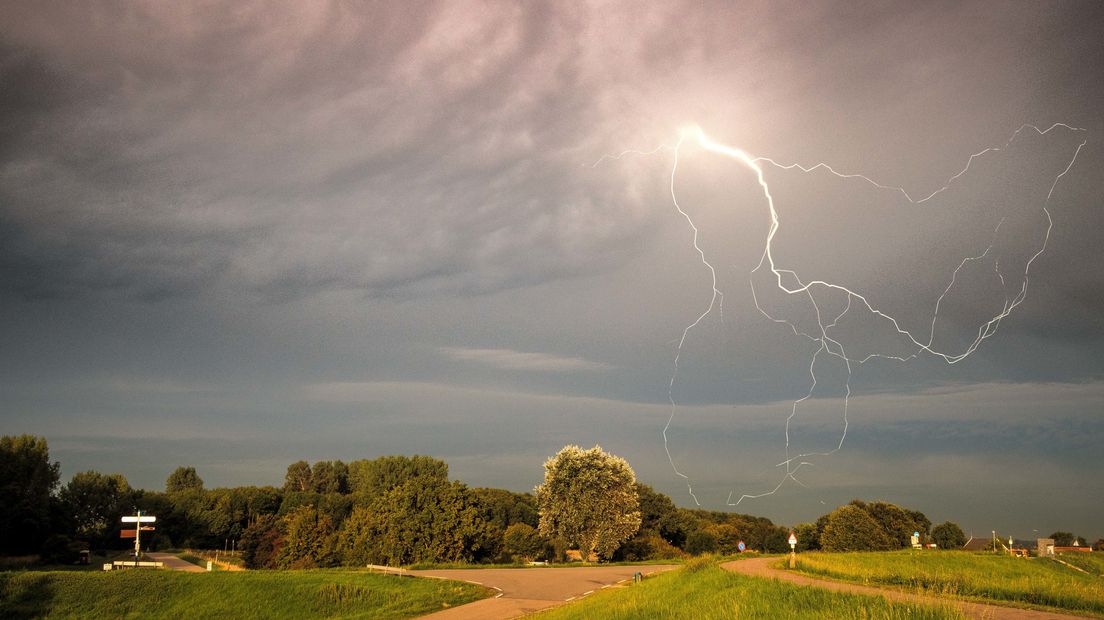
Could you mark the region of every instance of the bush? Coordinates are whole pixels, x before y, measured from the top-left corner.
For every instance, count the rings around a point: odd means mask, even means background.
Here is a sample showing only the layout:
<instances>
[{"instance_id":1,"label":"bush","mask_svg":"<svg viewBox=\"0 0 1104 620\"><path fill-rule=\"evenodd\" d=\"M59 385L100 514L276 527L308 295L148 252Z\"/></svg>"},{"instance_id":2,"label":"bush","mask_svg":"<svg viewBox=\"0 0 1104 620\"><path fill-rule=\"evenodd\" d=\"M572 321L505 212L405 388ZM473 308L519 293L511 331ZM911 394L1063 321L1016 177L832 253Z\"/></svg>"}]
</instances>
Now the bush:
<instances>
[{"instance_id":1,"label":"bush","mask_svg":"<svg viewBox=\"0 0 1104 620\"><path fill-rule=\"evenodd\" d=\"M965 545L966 541L966 537L963 531L957 524L948 521L934 527L931 533L931 538L940 549L958 549Z\"/></svg>"},{"instance_id":2,"label":"bush","mask_svg":"<svg viewBox=\"0 0 1104 620\"><path fill-rule=\"evenodd\" d=\"M661 559L673 559L685 557L686 553L671 544L661 536L653 533L639 535L621 545L614 555L614 561L639 561Z\"/></svg>"},{"instance_id":3,"label":"bush","mask_svg":"<svg viewBox=\"0 0 1104 620\"><path fill-rule=\"evenodd\" d=\"M716 552L718 543L717 539L713 534L705 530L694 530L687 537L685 551L693 555L697 555Z\"/></svg>"},{"instance_id":4,"label":"bush","mask_svg":"<svg viewBox=\"0 0 1104 620\"><path fill-rule=\"evenodd\" d=\"M533 526L523 523L514 523L507 528L503 537L504 548L507 553L522 561L530 561L537 557L545 547L545 541Z\"/></svg>"},{"instance_id":5,"label":"bush","mask_svg":"<svg viewBox=\"0 0 1104 620\"><path fill-rule=\"evenodd\" d=\"M705 569L714 565L716 559L713 554L705 554L689 559L684 565L686 572L696 572Z\"/></svg>"},{"instance_id":6,"label":"bush","mask_svg":"<svg viewBox=\"0 0 1104 620\"><path fill-rule=\"evenodd\" d=\"M895 542L864 509L854 505L846 505L838 508L830 514L821 537L821 547L827 551L879 551L892 549L896 546Z\"/></svg>"},{"instance_id":7,"label":"bush","mask_svg":"<svg viewBox=\"0 0 1104 620\"><path fill-rule=\"evenodd\" d=\"M80 561L80 553L86 546L78 541L74 541L67 536L60 534L54 534L47 538L42 546L40 554L42 564L74 564Z\"/></svg>"}]
</instances>

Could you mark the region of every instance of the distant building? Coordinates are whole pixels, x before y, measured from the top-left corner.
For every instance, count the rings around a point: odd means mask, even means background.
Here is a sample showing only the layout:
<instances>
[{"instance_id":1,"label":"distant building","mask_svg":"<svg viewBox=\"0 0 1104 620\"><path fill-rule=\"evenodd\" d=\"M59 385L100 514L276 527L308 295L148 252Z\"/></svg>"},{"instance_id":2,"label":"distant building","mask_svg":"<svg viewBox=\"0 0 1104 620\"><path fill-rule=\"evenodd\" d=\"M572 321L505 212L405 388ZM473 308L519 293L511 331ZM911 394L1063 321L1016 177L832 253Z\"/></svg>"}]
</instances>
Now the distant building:
<instances>
[{"instance_id":1,"label":"distant building","mask_svg":"<svg viewBox=\"0 0 1104 620\"><path fill-rule=\"evenodd\" d=\"M1037 540L1037 557L1054 557L1056 549L1054 544L1055 542L1053 538L1041 538Z\"/></svg>"}]
</instances>

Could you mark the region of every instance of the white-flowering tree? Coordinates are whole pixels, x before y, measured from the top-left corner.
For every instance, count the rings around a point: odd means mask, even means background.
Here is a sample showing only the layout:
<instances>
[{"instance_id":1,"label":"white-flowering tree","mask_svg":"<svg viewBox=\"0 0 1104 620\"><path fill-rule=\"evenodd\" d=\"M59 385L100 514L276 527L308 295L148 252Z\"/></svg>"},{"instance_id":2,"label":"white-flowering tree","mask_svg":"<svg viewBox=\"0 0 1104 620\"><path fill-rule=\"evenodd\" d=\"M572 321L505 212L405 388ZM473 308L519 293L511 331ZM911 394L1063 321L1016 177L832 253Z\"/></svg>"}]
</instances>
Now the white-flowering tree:
<instances>
[{"instance_id":1,"label":"white-flowering tree","mask_svg":"<svg viewBox=\"0 0 1104 620\"><path fill-rule=\"evenodd\" d=\"M546 462L544 482L535 489L540 513L539 532L546 537L560 537L579 548L585 560L592 556L609 557L622 542L632 537L640 528L641 516L634 472L624 459L604 452L599 446L586 450L570 444Z\"/></svg>"}]
</instances>

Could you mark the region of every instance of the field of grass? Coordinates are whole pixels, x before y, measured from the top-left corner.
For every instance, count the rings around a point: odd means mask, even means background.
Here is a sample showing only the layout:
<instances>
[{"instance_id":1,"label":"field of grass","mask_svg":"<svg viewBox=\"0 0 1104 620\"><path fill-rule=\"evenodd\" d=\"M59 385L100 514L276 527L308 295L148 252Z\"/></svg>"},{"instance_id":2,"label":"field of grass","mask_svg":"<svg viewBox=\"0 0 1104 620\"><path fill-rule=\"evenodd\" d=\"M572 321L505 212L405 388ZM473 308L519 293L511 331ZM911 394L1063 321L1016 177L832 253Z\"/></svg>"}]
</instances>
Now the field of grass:
<instances>
[{"instance_id":1,"label":"field of grass","mask_svg":"<svg viewBox=\"0 0 1104 620\"><path fill-rule=\"evenodd\" d=\"M626 562L604 562L600 563L564 562L550 563L546 565L532 565L524 563L495 564L491 563L485 564L461 563L418 563L403 567L410 570L444 570L467 569L477 570L482 569L513 568L535 568L544 567L567 568L580 568L602 566L668 565L679 564L686 560L679 558Z\"/></svg>"},{"instance_id":2,"label":"field of grass","mask_svg":"<svg viewBox=\"0 0 1104 620\"><path fill-rule=\"evenodd\" d=\"M1104 578L1075 571L1049 559L1017 558L1004 555L951 551L924 552L902 551L889 553L807 553L798 555L797 568L802 572L862 583L895 586L931 594L1003 601L1018 605L1037 606L1098 614L1104 614Z\"/></svg>"},{"instance_id":3,"label":"field of grass","mask_svg":"<svg viewBox=\"0 0 1104 620\"><path fill-rule=\"evenodd\" d=\"M864 620L947 620L964 618L953 609L902 603L891 603L880 597L834 593L818 588L798 586L774 580L760 579L731 573L711 564L695 569L686 568L661 574L629 587L602 590L581 600L537 615L538 620L578 620L596 618L611 620L656 620L674 618L717 619L765 619L790 618L808 620L847 619Z\"/></svg>"},{"instance_id":4,"label":"field of grass","mask_svg":"<svg viewBox=\"0 0 1104 620\"><path fill-rule=\"evenodd\" d=\"M185 561L200 567L206 569L207 565L207 561L203 558L188 552L180 552L175 554L175 556ZM223 570L216 564L212 564L212 570Z\"/></svg>"},{"instance_id":5,"label":"field of grass","mask_svg":"<svg viewBox=\"0 0 1104 620\"><path fill-rule=\"evenodd\" d=\"M383 619L409 618L473 601L491 594L489 590L471 584L438 580L402 578L349 570L273 571L186 573L156 570L123 570L107 572L0 572L0 617L103 618L181 618L185 617L284 618L324 617L329 618Z\"/></svg>"},{"instance_id":6,"label":"field of grass","mask_svg":"<svg viewBox=\"0 0 1104 620\"><path fill-rule=\"evenodd\" d=\"M1079 552L1074 553L1066 553L1058 555L1058 559L1075 566L1089 573L1099 576L1104 576L1104 553L1095 552L1091 553Z\"/></svg>"}]
</instances>

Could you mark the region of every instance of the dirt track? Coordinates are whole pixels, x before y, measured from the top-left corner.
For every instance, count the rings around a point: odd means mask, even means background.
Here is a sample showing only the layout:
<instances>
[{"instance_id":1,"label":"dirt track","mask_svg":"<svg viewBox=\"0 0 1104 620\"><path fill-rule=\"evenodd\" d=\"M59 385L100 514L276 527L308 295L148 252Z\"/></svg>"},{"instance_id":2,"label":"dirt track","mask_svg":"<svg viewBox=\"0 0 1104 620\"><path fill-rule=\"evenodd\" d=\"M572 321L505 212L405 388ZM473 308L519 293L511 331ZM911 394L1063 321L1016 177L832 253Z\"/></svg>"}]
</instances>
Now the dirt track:
<instances>
[{"instance_id":1,"label":"dirt track","mask_svg":"<svg viewBox=\"0 0 1104 620\"><path fill-rule=\"evenodd\" d=\"M648 565L644 566L605 566L570 568L472 569L448 570L410 571L412 575L474 582L500 591L500 596L424 616L436 620L494 620L514 618L580 598L600 589L631 579L636 572L647 574L674 569L678 565Z\"/></svg>"},{"instance_id":2,"label":"dirt track","mask_svg":"<svg viewBox=\"0 0 1104 620\"><path fill-rule=\"evenodd\" d=\"M751 576L777 579L799 585L819 587L838 592L882 596L890 600L952 606L972 618L983 618L987 620L1069 620L1075 618L1083 619L1086 617L1058 613L989 605L921 595L906 592L821 579L790 571L772 568L771 564L778 563L779 558L756 558L725 563L722 567L731 571Z\"/></svg>"}]
</instances>

